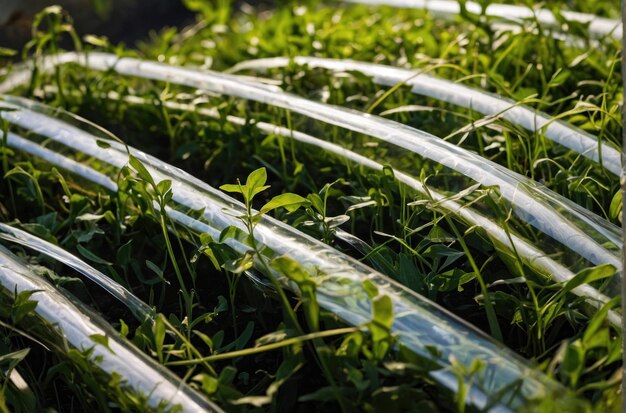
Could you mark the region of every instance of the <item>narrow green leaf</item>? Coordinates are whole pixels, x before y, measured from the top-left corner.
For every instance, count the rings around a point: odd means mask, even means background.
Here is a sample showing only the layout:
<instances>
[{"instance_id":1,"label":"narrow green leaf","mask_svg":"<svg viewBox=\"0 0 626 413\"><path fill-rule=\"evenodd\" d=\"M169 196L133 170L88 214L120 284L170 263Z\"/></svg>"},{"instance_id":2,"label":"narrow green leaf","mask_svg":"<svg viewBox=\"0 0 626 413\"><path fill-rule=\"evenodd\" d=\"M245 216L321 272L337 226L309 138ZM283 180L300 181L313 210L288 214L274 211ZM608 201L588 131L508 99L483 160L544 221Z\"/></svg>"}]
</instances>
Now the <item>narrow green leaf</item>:
<instances>
[{"instance_id":1,"label":"narrow green leaf","mask_svg":"<svg viewBox=\"0 0 626 413\"><path fill-rule=\"evenodd\" d=\"M620 297L618 296L613 298L603 305L601 309L594 314L587 327L585 331L582 339L584 343L591 341L593 337L598 331L602 325L605 321L609 311L616 307L618 307L620 302Z\"/></svg>"},{"instance_id":2,"label":"narrow green leaf","mask_svg":"<svg viewBox=\"0 0 626 413\"><path fill-rule=\"evenodd\" d=\"M3 370L10 371L20 362L27 356L30 351L30 348L25 348L20 350L1 355L0 356L0 365L9 365L5 369L3 366Z\"/></svg>"},{"instance_id":3,"label":"narrow green leaf","mask_svg":"<svg viewBox=\"0 0 626 413\"><path fill-rule=\"evenodd\" d=\"M17 54L17 52L16 50L3 47L0 47L0 57L11 57Z\"/></svg>"},{"instance_id":4,"label":"narrow green leaf","mask_svg":"<svg viewBox=\"0 0 626 413\"><path fill-rule=\"evenodd\" d=\"M151 261L147 259L145 261L146 266L159 277L159 278L164 279L164 277L163 270L157 265Z\"/></svg>"},{"instance_id":5,"label":"narrow green leaf","mask_svg":"<svg viewBox=\"0 0 626 413\"><path fill-rule=\"evenodd\" d=\"M557 295L559 297L579 286L610 277L615 275L615 268L607 263L602 265L585 269L578 273L564 285Z\"/></svg>"},{"instance_id":6,"label":"narrow green leaf","mask_svg":"<svg viewBox=\"0 0 626 413\"><path fill-rule=\"evenodd\" d=\"M77 244L76 247L80 254L87 259L93 262L103 265L112 265L112 263L101 258L96 255L80 244Z\"/></svg>"},{"instance_id":7,"label":"narrow green leaf","mask_svg":"<svg viewBox=\"0 0 626 413\"><path fill-rule=\"evenodd\" d=\"M310 193L307 197L308 200L316 211L320 214L324 215L324 206L323 202L321 198L318 194L314 193Z\"/></svg>"},{"instance_id":8,"label":"narrow green leaf","mask_svg":"<svg viewBox=\"0 0 626 413\"><path fill-rule=\"evenodd\" d=\"M131 154L129 158L129 163L131 167L135 170L140 179L150 184L154 187L156 187L156 184L151 175L141 161Z\"/></svg>"},{"instance_id":9,"label":"narrow green leaf","mask_svg":"<svg viewBox=\"0 0 626 413\"><path fill-rule=\"evenodd\" d=\"M96 142L97 146L104 149L108 149L111 148L111 145L107 142L103 140L98 139Z\"/></svg>"},{"instance_id":10,"label":"narrow green leaf","mask_svg":"<svg viewBox=\"0 0 626 413\"><path fill-rule=\"evenodd\" d=\"M242 189L244 189L238 185L232 184L224 184L219 187L221 190L232 193L242 193Z\"/></svg>"},{"instance_id":11,"label":"narrow green leaf","mask_svg":"<svg viewBox=\"0 0 626 413\"><path fill-rule=\"evenodd\" d=\"M166 333L165 326L161 318L157 317L153 326L153 331L155 347L156 352L159 362L163 363L163 346L165 338Z\"/></svg>"},{"instance_id":12,"label":"narrow green leaf","mask_svg":"<svg viewBox=\"0 0 626 413\"><path fill-rule=\"evenodd\" d=\"M621 190L618 190L613 197L610 205L609 212L609 216L613 219L618 219L621 223L623 218L622 216L622 194Z\"/></svg>"}]
</instances>

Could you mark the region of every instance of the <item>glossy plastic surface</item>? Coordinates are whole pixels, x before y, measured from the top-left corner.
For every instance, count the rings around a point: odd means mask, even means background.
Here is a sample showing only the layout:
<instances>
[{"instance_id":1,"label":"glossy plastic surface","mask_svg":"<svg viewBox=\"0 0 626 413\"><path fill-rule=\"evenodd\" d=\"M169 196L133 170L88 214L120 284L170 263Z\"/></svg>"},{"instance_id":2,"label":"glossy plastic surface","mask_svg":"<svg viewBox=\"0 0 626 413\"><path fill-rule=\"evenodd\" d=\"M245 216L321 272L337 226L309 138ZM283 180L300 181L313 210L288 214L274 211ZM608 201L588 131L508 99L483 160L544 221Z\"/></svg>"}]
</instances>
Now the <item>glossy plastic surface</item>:
<instances>
[{"instance_id":1,"label":"glossy plastic surface","mask_svg":"<svg viewBox=\"0 0 626 413\"><path fill-rule=\"evenodd\" d=\"M457 83L411 70L364 62L301 56L297 56L292 59L284 57L251 60L237 64L228 72L235 72L243 70L264 70L288 66L292 61L299 65L306 65L313 68L323 68L337 72L357 71L373 78L374 83L391 87L403 83L410 87L413 93L427 96L479 112L485 115L501 117L532 132L541 132L547 138L601 164L609 171L617 176L621 175L621 155L618 150L606 144L598 144L598 138L557 119L511 100Z\"/></svg>"},{"instance_id":2,"label":"glossy plastic surface","mask_svg":"<svg viewBox=\"0 0 626 413\"><path fill-rule=\"evenodd\" d=\"M57 351L66 351L73 348L82 351L92 349L89 358L93 365L109 375L116 374L121 376L124 387L146 397L149 405L153 408L166 404L170 406L179 405L182 412L222 412L220 408L206 400L166 369L158 365L138 350L127 340L121 337L103 320L78 305L35 273L22 260L0 245L0 293L12 298L16 292L37 291L29 298L38 302L35 310L40 324L45 327L36 331L47 331L53 337L38 337L43 341L56 340L67 345L58 347ZM93 339L94 335L108 337L108 347Z\"/></svg>"},{"instance_id":3,"label":"glossy plastic surface","mask_svg":"<svg viewBox=\"0 0 626 413\"><path fill-rule=\"evenodd\" d=\"M481 408L497 411L515 410L547 397L558 401L563 408L570 409L584 403L570 394L562 387L533 368L525 361L442 308L357 261L269 217L264 217L255 228L254 237L261 244L267 261L283 255L295 260L318 281L317 296L320 306L352 325L362 325L371 319L371 301L362 283L366 280L374 284L381 294L389 296L393 303L395 316L392 329L401 344L441 367L431 373L433 380L456 392L458 384L457 377L451 370L451 359L456 360L467 368L476 358L485 364L482 372L473 378L467 401ZM242 224L237 217L246 211L242 204L184 172L155 158L102 136L97 137L77 126L46 115L59 112L24 100L10 99L13 105L20 101L20 109L4 112L3 115L15 128L30 131L27 139L14 133L8 136L8 145L29 152L22 142L41 142L41 138L54 142L56 155L99 165L97 171L113 178L129 161L127 150L143 163L155 181L171 180L172 199L166 212L171 220L192 232L205 233L215 237L227 228L233 226L242 228ZM229 245L240 253L248 252L249 246L230 238ZM95 175L79 168L70 171L88 180ZM106 141L107 145L99 145L97 141Z\"/></svg>"},{"instance_id":4,"label":"glossy plastic surface","mask_svg":"<svg viewBox=\"0 0 626 413\"><path fill-rule=\"evenodd\" d=\"M49 70L58 65L66 63L75 63L94 70L113 71L123 75L168 82L259 102L285 109L331 125L372 137L388 145L410 151L424 158L443 165L468 180L468 186L477 182L486 187L497 187L500 194L520 220L535 228L552 240L546 244L556 246L554 253L572 252L594 265L611 264L622 274L621 252L623 243L621 229L614 225L537 183L488 160L427 133L386 119L352 110L312 101L259 84L251 82L249 78L207 71L202 71L132 58L120 58L112 54L100 53L81 54L66 53L61 55L48 57L41 62L40 70ZM14 84L25 79L19 71L15 76L8 79L7 84ZM616 277L609 295L620 288Z\"/></svg>"}]
</instances>

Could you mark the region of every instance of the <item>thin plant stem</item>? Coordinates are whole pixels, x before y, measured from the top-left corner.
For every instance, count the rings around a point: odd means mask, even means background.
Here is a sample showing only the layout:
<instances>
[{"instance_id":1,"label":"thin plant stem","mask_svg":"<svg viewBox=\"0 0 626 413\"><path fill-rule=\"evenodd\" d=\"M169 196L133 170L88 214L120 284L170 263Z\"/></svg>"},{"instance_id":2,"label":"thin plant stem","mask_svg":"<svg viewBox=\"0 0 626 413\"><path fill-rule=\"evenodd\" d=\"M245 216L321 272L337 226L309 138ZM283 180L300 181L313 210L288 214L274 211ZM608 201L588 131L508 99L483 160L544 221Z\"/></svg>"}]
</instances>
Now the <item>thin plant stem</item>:
<instances>
[{"instance_id":1,"label":"thin plant stem","mask_svg":"<svg viewBox=\"0 0 626 413\"><path fill-rule=\"evenodd\" d=\"M312 333L290 338L262 346L234 351L191 360L183 360L166 363L169 366L181 366L192 365L204 362L211 362L221 360L253 355L268 351L277 349L311 340L315 340L327 337L349 334L360 330L360 327L347 327L336 329L323 331Z\"/></svg>"},{"instance_id":2,"label":"thin plant stem","mask_svg":"<svg viewBox=\"0 0 626 413\"><path fill-rule=\"evenodd\" d=\"M487 289L486 283L485 283L480 270L462 236L451 218L446 215L446 220L452 229L470 264L476 275L476 279L478 280L484 300L485 309L491 332L495 339L499 341L503 341L503 336L497 321L497 317Z\"/></svg>"}]
</instances>

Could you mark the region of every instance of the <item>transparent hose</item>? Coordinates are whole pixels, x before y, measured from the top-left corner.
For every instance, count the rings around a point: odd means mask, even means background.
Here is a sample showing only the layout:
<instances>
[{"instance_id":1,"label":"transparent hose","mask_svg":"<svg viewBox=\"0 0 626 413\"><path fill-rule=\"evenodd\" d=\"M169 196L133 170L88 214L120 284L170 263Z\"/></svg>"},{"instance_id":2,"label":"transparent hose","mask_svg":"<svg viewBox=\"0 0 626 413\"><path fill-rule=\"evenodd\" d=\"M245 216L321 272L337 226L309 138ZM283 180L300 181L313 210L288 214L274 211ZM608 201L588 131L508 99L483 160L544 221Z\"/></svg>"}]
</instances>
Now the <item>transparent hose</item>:
<instances>
[{"instance_id":1,"label":"transparent hose","mask_svg":"<svg viewBox=\"0 0 626 413\"><path fill-rule=\"evenodd\" d=\"M81 54L66 53L43 59L41 70L50 70L57 65L65 63L75 63L94 70L109 70L121 74L147 79L158 80L251 100L286 109L320 121L366 135L407 150L445 166L485 186L497 186L503 198L507 200L518 217L579 256L596 265L611 264L622 274L621 250L623 243L621 232L619 228L567 199L528 179L486 159L427 133L392 121L356 111L312 101L250 82L247 78L207 71L202 71L132 58L121 58L112 54L100 53ZM13 85L27 78L21 71L6 83ZM8 120L13 112L4 112L3 116Z\"/></svg>"},{"instance_id":2,"label":"transparent hose","mask_svg":"<svg viewBox=\"0 0 626 413\"><path fill-rule=\"evenodd\" d=\"M361 325L371 320L371 301L362 283L367 279L379 288L380 293L389 296L393 303L395 316L392 328L399 342L419 355L441 367L430 374L434 380L453 391L458 391L457 377L451 367L453 359L467 368L478 358L485 367L473 377L467 401L477 407L494 411L517 410L547 397L558 402L567 410L582 408L584 403L555 382L528 366L527 362L442 308L357 261L317 241L270 217L262 217L253 234L264 254L263 258L256 257L258 266L261 259L270 260L279 256L288 256L296 261L318 281L317 296L320 306L352 325ZM172 198L166 210L170 220L196 234L207 233L215 238L228 227L235 226L243 229L243 225L237 217L245 213L244 205L181 170L139 151L129 149L145 166L156 182L171 180ZM91 163L101 172L115 178L128 161L127 147L105 137L97 137L80 128L51 117L25 109L21 108L4 114L15 114L10 121L20 118L19 123L28 134L25 139L12 132L7 137L8 145L29 152L24 142L38 142L43 138L49 149L54 143L56 155L65 154L75 160ZM246 253L251 248L235 240L229 239L228 244L239 253ZM88 180L94 176L79 168L70 171ZM46 111L41 105L30 104L39 110Z\"/></svg>"},{"instance_id":3,"label":"transparent hose","mask_svg":"<svg viewBox=\"0 0 626 413\"><path fill-rule=\"evenodd\" d=\"M490 238L497 245L515 253L524 263L541 274L556 282L566 282L572 279L575 275L571 270L548 256L546 253L519 236L504 229L493 220L486 217L470 207L464 205L428 186L411 175L396 169L392 168L395 179L415 191L432 199L438 207L453 213L470 226L481 228ZM265 122L257 122L253 125L262 132L268 135L275 135L294 140L317 148L345 159L357 165L379 171L383 170L384 165L336 144L325 141L305 133ZM571 291L581 297L588 298L591 305L599 308L608 301L608 297L589 285L583 285ZM168 109L195 112L200 115L215 118L220 118L219 110L212 108L198 108L192 105L184 104L171 101L161 102ZM135 96L121 96L115 92L108 92L107 98L116 100L120 99L133 104L147 104L148 100ZM243 126L249 123L243 118L229 115L225 118L231 123ZM621 325L621 316L613 311L609 311L608 318L615 326ZM342 234L342 239L349 239L349 234ZM611 297L619 293L616 291L610 290Z\"/></svg>"},{"instance_id":4,"label":"transparent hose","mask_svg":"<svg viewBox=\"0 0 626 413\"><path fill-rule=\"evenodd\" d=\"M107 323L84 308L80 307L42 278L34 273L21 260L6 249L0 245L0 288L3 294L10 298L24 291L37 291L29 298L37 302L35 312L47 331L52 332L56 341L67 344L58 348L65 352L71 348L81 351L93 349L88 358L93 365L110 376L114 374L121 376L123 387L145 396L150 407L157 409L166 403L171 407L178 404L183 412L222 412L220 408L206 400L166 369L158 365L138 350L127 340L121 337ZM108 337L108 347L94 340L93 335ZM35 337L46 342L50 337Z\"/></svg>"},{"instance_id":5,"label":"transparent hose","mask_svg":"<svg viewBox=\"0 0 626 413\"><path fill-rule=\"evenodd\" d=\"M510 21L520 22L530 19L535 19L540 23L547 26L560 29L561 24L552 11L545 9L535 9L527 7L504 4L489 4L484 11L481 5L477 2L467 1L466 6L467 11L476 15L484 15L488 17L499 18ZM460 14L461 9L458 0L343 0L350 3L420 9L427 10L435 14L446 17ZM566 20L583 24L588 24L588 32L591 37L600 38L609 35L618 40L622 39L622 25L619 20L599 17L591 14L563 10L560 13Z\"/></svg>"},{"instance_id":6,"label":"transparent hose","mask_svg":"<svg viewBox=\"0 0 626 413\"><path fill-rule=\"evenodd\" d=\"M542 130L545 137L566 147L596 162L600 162L607 170L618 176L621 174L621 153L613 147L598 142L598 138L568 124L512 100L508 99L453 82L411 70L364 62L301 56L291 58L280 57L250 60L235 65L229 72L235 72L243 70L263 70L288 66L292 61L299 65L307 65L311 67L328 69L336 72L357 71L373 78L374 83L392 87L402 82L411 87L413 93L427 96L473 110L486 115L499 116L532 132L538 132Z\"/></svg>"},{"instance_id":7,"label":"transparent hose","mask_svg":"<svg viewBox=\"0 0 626 413\"><path fill-rule=\"evenodd\" d=\"M124 287L74 255L51 243L5 223L0 223L0 239L4 240L32 249L48 256L72 268L97 284L126 306L141 323L147 320L154 320L154 312L151 307ZM65 169L87 168L79 163L65 159L65 163L58 164ZM29 141L22 142L29 147L29 153L41 156L41 152L34 147L42 148L38 145L29 145ZM108 189L117 189L117 186L103 185ZM101 174L94 171L89 175L93 177ZM94 181L101 184L105 178L104 175L102 180Z\"/></svg>"}]
</instances>

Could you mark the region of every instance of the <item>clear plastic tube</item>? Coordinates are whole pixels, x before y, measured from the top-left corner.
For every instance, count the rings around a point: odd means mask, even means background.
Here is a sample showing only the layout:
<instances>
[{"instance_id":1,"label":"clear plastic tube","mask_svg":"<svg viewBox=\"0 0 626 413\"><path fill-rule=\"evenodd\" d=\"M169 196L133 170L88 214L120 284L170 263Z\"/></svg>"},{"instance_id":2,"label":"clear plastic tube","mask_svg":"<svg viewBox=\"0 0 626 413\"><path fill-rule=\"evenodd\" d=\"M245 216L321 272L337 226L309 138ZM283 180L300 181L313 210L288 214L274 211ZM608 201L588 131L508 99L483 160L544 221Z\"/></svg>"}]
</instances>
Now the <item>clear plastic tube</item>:
<instances>
[{"instance_id":1,"label":"clear plastic tube","mask_svg":"<svg viewBox=\"0 0 626 413\"><path fill-rule=\"evenodd\" d=\"M126 306L141 323L147 320L154 320L154 312L151 307L121 285L74 255L51 243L5 223L0 223L0 239L32 249L56 260L72 268L97 284ZM86 166L66 158L66 162L56 164L66 169L74 170L78 168L87 169ZM23 141L22 146L30 148L28 152L41 157L42 152L33 150L33 147L41 147L28 141ZM94 179L99 173L94 171L89 175L92 181L101 185L105 178L101 179ZM102 185L107 189L117 191L117 186ZM54 159L62 158L59 156Z\"/></svg>"},{"instance_id":2,"label":"clear plastic tube","mask_svg":"<svg viewBox=\"0 0 626 413\"><path fill-rule=\"evenodd\" d=\"M484 11L485 16L517 22L530 19L535 19L540 23L549 27L560 28L560 24L553 12L547 9L540 9L504 4L489 4ZM427 10L435 14L446 17L460 14L461 9L458 1L454 0L345 0L345 2L352 3L383 6L388 6L400 8L410 8ZM604 18L589 14L564 10L560 13L566 20L583 24L588 24L588 32L591 37L598 38L609 36L620 41L622 37L622 24L620 20ZM484 10L478 2L466 1L466 10L473 14L482 15Z\"/></svg>"},{"instance_id":3,"label":"clear plastic tube","mask_svg":"<svg viewBox=\"0 0 626 413\"><path fill-rule=\"evenodd\" d=\"M529 366L525 361L442 308L357 261L317 241L270 217L263 217L254 230L254 236L268 260L281 256L287 256L295 260L318 281L317 298L320 305L351 325L362 325L371 319L371 301L362 283L367 280L377 286L381 294L389 296L393 303L395 317L392 328L399 342L419 355L437 364L440 368L430 373L434 380L453 391L458 390L457 377L450 367L453 358L466 367L478 358L485 366L480 373L471 378L472 382L467 401L477 407L494 411L518 410L546 397L556 401L566 410L581 408L584 402L576 398L559 385ZM27 140L35 142L41 137L55 142L57 152L81 159L85 162L96 159L99 170L116 177L120 169L128 163L128 150L143 163L156 182L167 179L171 181L172 198L168 206L167 212L171 220L197 234L204 233L216 236L229 226L244 227L238 217L245 212L245 207L240 203L184 172L153 157L103 137L97 137L78 127L27 109L8 112L16 115L22 128L30 131ZM6 141L15 148L21 149L21 142L26 139L11 133ZM251 248L234 240L229 240L229 245L241 254L246 252ZM106 148L98 144L99 139L107 142ZM30 105L45 112L45 107ZM80 175L83 169L71 170ZM87 180L94 174L81 176Z\"/></svg>"},{"instance_id":4,"label":"clear plastic tube","mask_svg":"<svg viewBox=\"0 0 626 413\"><path fill-rule=\"evenodd\" d=\"M26 291L36 291L29 299L37 301L35 312L46 329L55 335L56 339L70 346L59 346L66 349L74 348L80 351L92 349L89 358L93 365L109 375L116 374L121 376L123 387L145 396L149 405L155 409L164 403L171 406L178 405L183 412L222 412L220 408L206 400L169 371L158 365L134 347L129 341L122 338L106 322L75 303L39 276L33 273L27 265L5 248L0 245L0 291L13 298L15 293ZM94 340L93 335L107 336L108 340L108 347Z\"/></svg>"},{"instance_id":5,"label":"clear plastic tube","mask_svg":"<svg viewBox=\"0 0 626 413\"><path fill-rule=\"evenodd\" d=\"M497 245L515 253L524 263L555 282L566 282L575 276L573 272L525 239L499 226L496 222L473 209L456 201L419 181L409 174L392 168L395 179L415 191L432 199L441 208L453 213L470 226L476 226L482 229ZM384 165L334 143L325 141L305 133L265 122L257 122L253 125L265 134L281 136L290 139L312 146L345 159L357 165L379 171L383 170ZM588 299L590 304L595 307L600 307L608 301L608 297L589 285L584 285L573 289L573 293ZM167 101L162 104L169 109L184 111L196 111L199 115L216 118L220 116L218 111L213 108L197 108L192 105L183 104L171 101ZM614 311L610 311L608 315L609 320L616 326L621 325L621 316ZM122 98L127 102L135 104L146 104L147 100L134 96L126 96ZM247 124L246 120L229 114L226 118L229 122L242 126ZM116 100L121 98L116 92L107 94L107 98ZM613 288L608 292L612 297L620 292ZM342 236L347 239L348 234Z\"/></svg>"},{"instance_id":6,"label":"clear plastic tube","mask_svg":"<svg viewBox=\"0 0 626 413\"><path fill-rule=\"evenodd\" d=\"M373 137L439 163L485 186L497 186L503 198L507 200L518 217L546 235L593 264L612 264L621 275L622 268L621 251L623 243L621 230L616 226L535 182L477 155L427 133L392 121L356 111L312 101L250 82L248 78L207 71L202 71L132 58L122 58L108 53L92 53L88 54L67 53L43 59L40 70L50 70L57 65L65 63L75 63L94 70L110 70L123 75L168 82L255 101L286 109L332 125ZM3 116L11 116L11 112L7 112Z\"/></svg>"},{"instance_id":7,"label":"clear plastic tube","mask_svg":"<svg viewBox=\"0 0 626 413\"><path fill-rule=\"evenodd\" d=\"M264 70L285 67L292 61L299 65L305 65L316 68L322 68L337 72L358 71L372 78L375 83L391 87L403 82L410 87L413 93L427 96L473 110L486 115L499 116L532 132L538 132L542 130L545 137L570 149L596 162L600 162L609 171L617 176L621 175L621 153L613 147L598 142L598 138L566 123L511 100L457 83L407 69L356 61L301 56L291 58L280 57L251 60L239 63L228 71L232 73L243 70Z\"/></svg>"}]
</instances>

